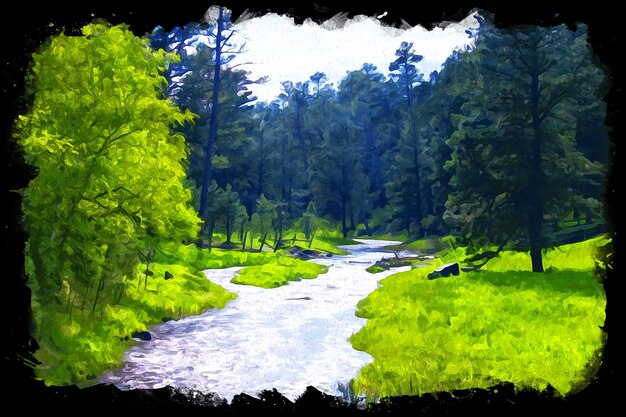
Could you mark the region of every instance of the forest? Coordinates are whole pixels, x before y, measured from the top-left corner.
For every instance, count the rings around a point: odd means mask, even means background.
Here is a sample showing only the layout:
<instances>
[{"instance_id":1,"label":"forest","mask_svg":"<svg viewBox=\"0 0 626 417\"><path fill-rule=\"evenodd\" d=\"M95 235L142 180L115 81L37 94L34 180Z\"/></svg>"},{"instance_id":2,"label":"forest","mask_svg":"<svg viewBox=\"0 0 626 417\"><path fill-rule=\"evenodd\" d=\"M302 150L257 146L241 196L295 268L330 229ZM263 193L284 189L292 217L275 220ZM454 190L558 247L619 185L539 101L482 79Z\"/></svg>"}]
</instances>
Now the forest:
<instances>
[{"instance_id":1,"label":"forest","mask_svg":"<svg viewBox=\"0 0 626 417\"><path fill-rule=\"evenodd\" d=\"M232 304L239 296L206 278L201 271L244 266L232 283L270 290L327 274L330 266L310 259L344 257L362 239L390 240L390 250L434 255L423 267L387 276L383 284L355 307L357 316L367 319L367 325L349 338L354 349L370 353L375 359L352 381L351 390L368 398L490 386L495 380L543 390L549 384L563 395L583 388L602 351L605 297L598 276L605 270L611 250L602 203L610 150L605 105L606 73L589 46L586 26L496 28L487 16L477 16L478 28L467 33L472 45L451 54L439 70L426 75L420 71L420 45L401 40L387 69L365 62L335 85L313 67L308 80L282 80L282 93L272 102L257 101L250 87L267 81L229 63L246 47L230 42L236 30L228 9L214 5L203 21L136 35L126 26L97 21L84 26L81 35L54 35L33 55L28 77L29 111L16 119L14 138L37 175L22 192L23 226L28 235L25 262L33 309L33 337L39 342L35 371L48 385L93 384L103 373L120 366L125 350L151 338L150 327ZM455 262L464 267L459 277L431 280L425 276L440 266ZM492 356L503 352L522 361L504 365ZM515 329L498 327L499 317L507 317ZM440 340L459 346L446 356ZM530 334L536 326L545 326L541 341ZM390 351L381 340L395 340L397 349ZM468 332L467 340L458 338L445 332ZM419 325L411 339L403 330ZM484 316L484 325L474 325L476 315ZM407 352L421 352L405 362ZM490 351L477 348L489 342Z\"/></svg>"}]
</instances>

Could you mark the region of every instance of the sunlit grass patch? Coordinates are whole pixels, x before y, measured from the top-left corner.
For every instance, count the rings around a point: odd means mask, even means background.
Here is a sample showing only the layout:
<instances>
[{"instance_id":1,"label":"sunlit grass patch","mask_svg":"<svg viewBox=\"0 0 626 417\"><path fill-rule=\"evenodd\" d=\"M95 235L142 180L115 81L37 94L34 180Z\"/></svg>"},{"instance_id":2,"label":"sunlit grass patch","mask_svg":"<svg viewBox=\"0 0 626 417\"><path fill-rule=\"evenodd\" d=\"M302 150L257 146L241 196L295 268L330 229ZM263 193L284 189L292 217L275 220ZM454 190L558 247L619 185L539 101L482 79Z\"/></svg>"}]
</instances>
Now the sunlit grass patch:
<instances>
[{"instance_id":1,"label":"sunlit grass patch","mask_svg":"<svg viewBox=\"0 0 626 417\"><path fill-rule=\"evenodd\" d=\"M289 281L294 281L300 279L311 279L316 278L319 274L327 272L327 267L325 266L292 258L285 257L276 263L247 267L241 270L231 281L236 284L252 285L264 288L274 288L288 284Z\"/></svg>"},{"instance_id":2,"label":"sunlit grass patch","mask_svg":"<svg viewBox=\"0 0 626 417\"><path fill-rule=\"evenodd\" d=\"M392 275L381 281L382 286L359 303L357 315L368 318L366 326L351 338L353 346L372 355L375 361L363 368L353 383L355 392L374 398L398 395L418 395L428 392L473 388L486 388L500 382L510 382L520 389L531 388L543 391L549 383L562 396L584 387L599 360L604 338L601 327L604 323L606 300L603 288L592 271L594 241L587 241L557 249L557 253L547 253L546 258L560 267L544 274L521 271L489 271L463 273L459 276L429 280L425 278L438 264L462 259L460 248L438 259L430 266ZM571 258L560 253L575 253L577 257L571 269L565 269ZM508 254L503 253L500 262L506 262ZM586 271L579 265L587 265Z\"/></svg>"}]
</instances>

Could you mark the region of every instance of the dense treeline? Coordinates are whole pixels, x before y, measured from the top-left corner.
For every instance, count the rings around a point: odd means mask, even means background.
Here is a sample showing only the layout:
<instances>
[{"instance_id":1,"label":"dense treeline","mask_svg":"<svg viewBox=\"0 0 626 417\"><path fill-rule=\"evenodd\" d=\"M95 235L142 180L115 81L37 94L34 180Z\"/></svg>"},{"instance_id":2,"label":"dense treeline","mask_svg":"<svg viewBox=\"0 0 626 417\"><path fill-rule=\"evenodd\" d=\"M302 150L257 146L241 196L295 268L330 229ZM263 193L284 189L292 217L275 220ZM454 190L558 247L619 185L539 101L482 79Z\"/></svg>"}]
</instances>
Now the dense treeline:
<instances>
[{"instance_id":1,"label":"dense treeline","mask_svg":"<svg viewBox=\"0 0 626 417\"><path fill-rule=\"evenodd\" d=\"M201 233L210 241L215 232L225 233L229 242L234 231L242 238L249 231L264 241L269 232L278 248L286 230L301 230L304 218L323 217L339 225L343 236L392 233L410 240L433 234L453 234L475 251L492 247L496 252L505 248L531 250L533 270L542 272L541 249L573 239L603 223L600 203L608 149L601 91L603 72L594 61L583 25L572 31L565 26L497 29L480 17L480 29L468 32L474 45L451 55L440 70L426 76L419 71L419 46L402 41L386 73L366 62L360 70L349 72L337 87L327 82L325 74L315 71L307 81L283 81L283 93L270 103L255 102L248 85L264 80L254 80L240 67L226 65L242 50L229 42L235 31L226 9L215 7L207 15L207 25L191 24L166 33L159 27L149 37L154 48L177 52L182 60L169 69L167 95L181 108L199 115L195 122L181 127L190 151L188 176L195 193L196 208L205 222Z\"/></svg>"}]
</instances>

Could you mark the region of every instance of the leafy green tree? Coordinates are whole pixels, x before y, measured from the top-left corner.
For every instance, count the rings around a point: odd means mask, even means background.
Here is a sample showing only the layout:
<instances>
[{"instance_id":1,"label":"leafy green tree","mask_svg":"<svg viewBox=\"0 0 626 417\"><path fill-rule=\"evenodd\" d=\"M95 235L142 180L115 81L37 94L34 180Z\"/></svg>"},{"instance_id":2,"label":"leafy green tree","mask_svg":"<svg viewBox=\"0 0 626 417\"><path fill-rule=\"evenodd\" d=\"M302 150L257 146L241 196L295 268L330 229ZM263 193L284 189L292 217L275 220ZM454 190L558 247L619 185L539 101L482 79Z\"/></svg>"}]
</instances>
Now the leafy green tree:
<instances>
[{"instance_id":1,"label":"leafy green tree","mask_svg":"<svg viewBox=\"0 0 626 417\"><path fill-rule=\"evenodd\" d=\"M451 180L455 190L449 197L446 216L449 222L457 227L473 246L487 246L529 248L534 272L543 272L542 249L550 244L545 222L562 219L575 208L582 210L597 210L600 204L593 198L581 198L577 185L596 175L600 167L591 161L577 148L575 140L581 117L599 106L598 90L603 80L603 73L594 62L587 40L587 28L581 25L574 32L563 26L498 30L484 24L474 50L463 55L456 79L458 90L466 99L459 114L453 115L455 131L448 142L453 151L447 167L453 174Z\"/></svg>"},{"instance_id":2,"label":"leafy green tree","mask_svg":"<svg viewBox=\"0 0 626 417\"><path fill-rule=\"evenodd\" d=\"M23 148L26 161L37 169L37 176L23 192L24 225L29 236L26 254L29 278L33 289L35 304L67 303L70 315L74 307L96 309L98 304L120 302L120 285L130 278L140 259L148 259L154 248L164 241L189 241L197 232L200 221L189 204L191 192L184 187L186 151L183 136L171 132L171 127L193 120L190 112L183 113L162 95L164 69L176 57L163 51L151 51L146 41L136 37L123 25L90 24L82 28L82 36L56 35L33 56L33 64L28 80L34 101L28 114L19 116L15 138ZM36 321L44 330L47 324L43 309L36 309Z\"/></svg>"}]
</instances>

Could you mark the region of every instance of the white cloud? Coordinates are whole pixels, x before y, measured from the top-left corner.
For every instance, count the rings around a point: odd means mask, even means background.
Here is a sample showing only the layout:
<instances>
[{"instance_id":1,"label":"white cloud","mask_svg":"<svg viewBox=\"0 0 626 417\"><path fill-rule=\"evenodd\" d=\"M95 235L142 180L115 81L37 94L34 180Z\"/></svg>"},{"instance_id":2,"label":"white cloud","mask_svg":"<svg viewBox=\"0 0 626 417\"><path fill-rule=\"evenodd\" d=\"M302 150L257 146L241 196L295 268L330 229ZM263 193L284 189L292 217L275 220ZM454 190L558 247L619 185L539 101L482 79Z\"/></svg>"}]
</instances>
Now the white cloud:
<instances>
[{"instance_id":1,"label":"white cloud","mask_svg":"<svg viewBox=\"0 0 626 417\"><path fill-rule=\"evenodd\" d=\"M388 75L388 66L395 58L394 54L402 41L414 42L413 50L425 58L417 65L426 76L434 70L439 70L441 65L454 49L462 48L470 42L466 29L478 26L473 14L459 22L428 30L420 26L405 29L401 29L384 26L374 17L358 16L344 21L342 26L332 19L320 25L308 19L297 26L292 18L271 13L260 17L252 18L234 25L238 33L232 38L236 43L245 42L245 52L232 61L232 65L247 62L252 64L241 66L255 77L268 76L270 80L266 84L252 86L253 93L261 100L270 101L281 92L281 81L306 81L308 77L318 71L324 72L336 87L348 71L361 69L363 63L373 63L383 74Z\"/></svg>"}]
</instances>

